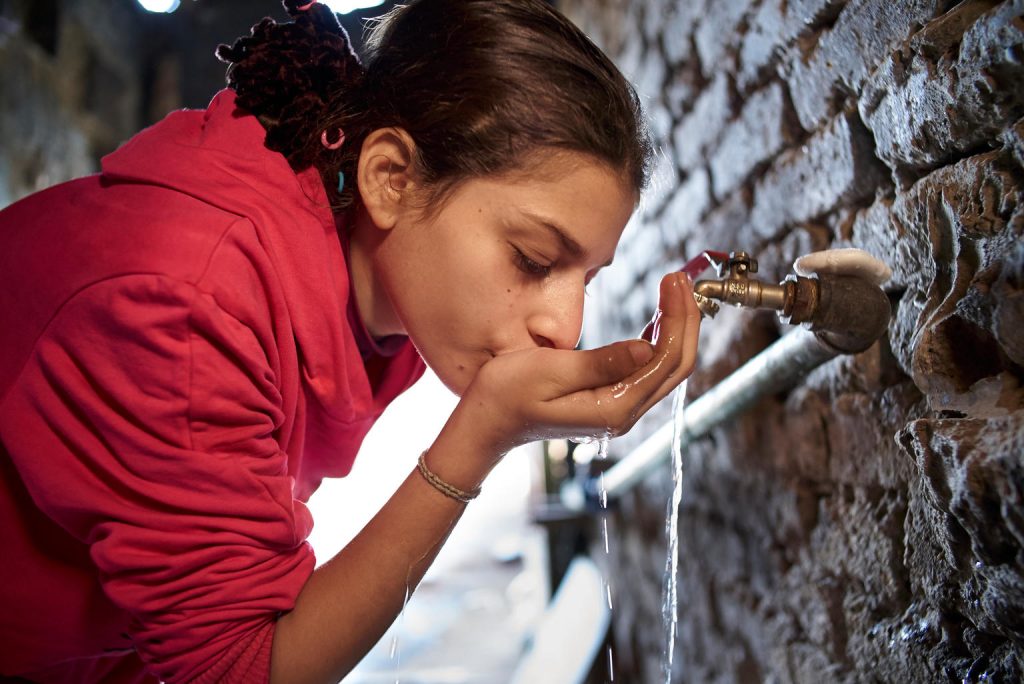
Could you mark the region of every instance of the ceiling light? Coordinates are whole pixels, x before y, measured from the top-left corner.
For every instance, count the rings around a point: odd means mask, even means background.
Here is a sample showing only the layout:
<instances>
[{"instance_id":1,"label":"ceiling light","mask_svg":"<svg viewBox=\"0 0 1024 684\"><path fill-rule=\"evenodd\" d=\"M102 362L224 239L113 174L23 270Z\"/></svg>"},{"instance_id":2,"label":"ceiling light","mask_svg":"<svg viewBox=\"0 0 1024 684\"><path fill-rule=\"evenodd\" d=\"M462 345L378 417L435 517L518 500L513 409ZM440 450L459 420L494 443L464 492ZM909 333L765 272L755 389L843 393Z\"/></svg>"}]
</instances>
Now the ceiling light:
<instances>
[{"instance_id":1,"label":"ceiling light","mask_svg":"<svg viewBox=\"0 0 1024 684\"><path fill-rule=\"evenodd\" d=\"M363 9L375 7L383 4L385 0L323 0L323 3L332 9L336 13L346 14L357 9Z\"/></svg>"},{"instance_id":2,"label":"ceiling light","mask_svg":"<svg viewBox=\"0 0 1024 684\"><path fill-rule=\"evenodd\" d=\"M139 5L149 12L158 13L170 13L175 11L180 5L180 0L138 0Z\"/></svg>"}]
</instances>

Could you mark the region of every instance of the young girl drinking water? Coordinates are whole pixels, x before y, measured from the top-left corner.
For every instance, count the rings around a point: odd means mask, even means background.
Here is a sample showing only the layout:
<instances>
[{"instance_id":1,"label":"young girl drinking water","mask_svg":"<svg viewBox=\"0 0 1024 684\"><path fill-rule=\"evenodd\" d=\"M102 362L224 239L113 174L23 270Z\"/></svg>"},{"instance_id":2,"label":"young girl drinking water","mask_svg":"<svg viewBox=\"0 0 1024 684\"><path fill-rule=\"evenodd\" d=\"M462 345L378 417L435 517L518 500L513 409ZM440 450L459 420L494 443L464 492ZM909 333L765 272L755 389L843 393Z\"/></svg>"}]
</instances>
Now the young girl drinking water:
<instances>
[{"instance_id":1,"label":"young girl drinking water","mask_svg":"<svg viewBox=\"0 0 1024 684\"><path fill-rule=\"evenodd\" d=\"M634 92L603 54L542 0L418 0L375 23L362 65L330 10L320 4L286 1L293 23L263 22L218 55L229 64L228 85L205 110L175 112L104 159L102 172L34 195L0 212L0 539L6 559L0 568L0 675L36 682L338 682L385 632L493 466L513 447L538 439L622 433L689 374L694 364L699 316L687 281L673 274L661 282L660 314L653 343L638 339L577 352L586 283L608 264L647 178L650 151ZM306 538L313 524L304 503L325 477L347 475L363 436L388 403L418 378L425 362L461 400L442 431L385 506L344 550L317 569Z\"/></svg>"}]
</instances>

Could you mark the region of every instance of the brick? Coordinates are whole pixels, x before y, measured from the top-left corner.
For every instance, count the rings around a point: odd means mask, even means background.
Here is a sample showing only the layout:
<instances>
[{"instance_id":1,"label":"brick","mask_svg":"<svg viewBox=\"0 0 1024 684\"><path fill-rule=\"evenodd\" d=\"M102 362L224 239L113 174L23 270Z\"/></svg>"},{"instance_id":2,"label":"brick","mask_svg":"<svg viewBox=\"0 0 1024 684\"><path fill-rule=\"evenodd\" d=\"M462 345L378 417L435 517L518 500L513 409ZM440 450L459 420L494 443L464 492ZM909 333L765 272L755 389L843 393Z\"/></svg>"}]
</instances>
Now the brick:
<instances>
[{"instance_id":1,"label":"brick","mask_svg":"<svg viewBox=\"0 0 1024 684\"><path fill-rule=\"evenodd\" d=\"M739 64L736 76L739 89L744 92L761 82L773 70L785 48L798 39L812 32L819 25L834 19L847 0L794 0L786 2L776 0L762 3L751 17L749 27L743 37L739 53Z\"/></svg>"},{"instance_id":2,"label":"brick","mask_svg":"<svg viewBox=\"0 0 1024 684\"><path fill-rule=\"evenodd\" d=\"M784 91L780 83L776 82L755 93L745 101L739 117L725 129L720 143L709 159L714 196L720 198L731 192L759 166L766 162L794 140L792 128L788 123Z\"/></svg>"},{"instance_id":3,"label":"brick","mask_svg":"<svg viewBox=\"0 0 1024 684\"><path fill-rule=\"evenodd\" d=\"M899 11L894 11L891 0L854 0L841 11L834 26L821 34L817 44L807 55L795 53L786 65L787 80L795 108L801 124L808 131L816 130L844 107L847 94L858 92L868 76L889 53L908 39L917 25L924 24L942 11L943 0L910 0L900 3Z\"/></svg>"},{"instance_id":4,"label":"brick","mask_svg":"<svg viewBox=\"0 0 1024 684\"><path fill-rule=\"evenodd\" d=\"M681 120L686 112L693 108L695 100L699 97L705 84L698 65L694 62L684 62L673 68L667 79L664 97L671 115L677 120Z\"/></svg>"},{"instance_id":5,"label":"brick","mask_svg":"<svg viewBox=\"0 0 1024 684\"><path fill-rule=\"evenodd\" d=\"M705 0L695 0L688 2L673 2L661 28L661 38L666 60L671 64L679 64L691 60L692 56L693 36L698 21L704 12Z\"/></svg>"},{"instance_id":6,"label":"brick","mask_svg":"<svg viewBox=\"0 0 1024 684\"><path fill-rule=\"evenodd\" d=\"M688 238L688 251L693 254L709 249L719 251L750 251L754 248L749 242L747 234L752 194L748 188L742 188L727 197L702 220L699 230Z\"/></svg>"},{"instance_id":7,"label":"brick","mask_svg":"<svg viewBox=\"0 0 1024 684\"><path fill-rule=\"evenodd\" d=\"M663 92L667 69L662 54L656 49L648 49L643 55L638 72L634 75L633 84L642 100L650 101L660 98Z\"/></svg>"},{"instance_id":8,"label":"brick","mask_svg":"<svg viewBox=\"0 0 1024 684\"><path fill-rule=\"evenodd\" d=\"M777 283L793 272L792 265L798 257L809 253L823 250L829 246L828 231L822 227L812 224L803 224L788 232L782 239L754 252L758 262L759 269L757 277L766 282Z\"/></svg>"},{"instance_id":9,"label":"brick","mask_svg":"<svg viewBox=\"0 0 1024 684\"><path fill-rule=\"evenodd\" d=\"M700 220L710 205L710 185L707 172L702 169L698 169L681 185L667 205L661 217L663 228L667 235L675 236L675 243L680 242L690 235L701 230Z\"/></svg>"},{"instance_id":10,"label":"brick","mask_svg":"<svg viewBox=\"0 0 1024 684\"><path fill-rule=\"evenodd\" d=\"M628 255L630 242L622 242L616 254L616 260L614 264L606 269L602 270L594 280L591 289L602 296L616 300L633 287L637 279L637 271L632 265L632 261ZM650 229L645 229L635 235L646 234Z\"/></svg>"},{"instance_id":11,"label":"brick","mask_svg":"<svg viewBox=\"0 0 1024 684\"><path fill-rule=\"evenodd\" d=\"M673 0L650 0L640 5L642 19L641 26L644 38L648 44L656 43L667 22L675 9Z\"/></svg>"},{"instance_id":12,"label":"brick","mask_svg":"<svg viewBox=\"0 0 1024 684\"><path fill-rule=\"evenodd\" d=\"M616 258L615 268L631 274L630 281L634 282L648 270L651 264L659 260L664 249L662 234L657 225L653 223L645 222L639 230L635 231L629 240L621 242ZM616 295L621 294L625 290L617 290Z\"/></svg>"},{"instance_id":13,"label":"brick","mask_svg":"<svg viewBox=\"0 0 1024 684\"><path fill-rule=\"evenodd\" d=\"M754 0L728 0L708 3L694 35L703 74L709 78L718 73L731 71L739 33L738 29L752 6Z\"/></svg>"},{"instance_id":14,"label":"brick","mask_svg":"<svg viewBox=\"0 0 1024 684\"><path fill-rule=\"evenodd\" d=\"M637 336L658 306L660 294L660 283L664 275L672 268L661 265L651 264L641 278L637 286L638 290L642 293L641 297L642 305L637 311L641 316L640 326L634 328L633 334Z\"/></svg>"},{"instance_id":15,"label":"brick","mask_svg":"<svg viewBox=\"0 0 1024 684\"><path fill-rule=\"evenodd\" d=\"M703 163L706 152L714 146L726 122L732 117L732 107L729 80L726 75L718 75L697 99L691 112L682 121L676 129L673 137L678 165L684 171L690 171Z\"/></svg>"},{"instance_id":16,"label":"brick","mask_svg":"<svg viewBox=\"0 0 1024 684\"><path fill-rule=\"evenodd\" d=\"M890 57L866 85L859 106L865 123L874 133L878 155L906 185L921 173L958 158L997 137L1008 125L1024 114L1024 36L1024 2L1017 0L982 14L988 3L967 4L925 27L910 45L907 53ZM976 18L960 39L955 31Z\"/></svg>"},{"instance_id":17,"label":"brick","mask_svg":"<svg viewBox=\"0 0 1024 684\"><path fill-rule=\"evenodd\" d=\"M870 136L853 114L845 113L836 118L824 129L810 138L804 146L788 150L775 159L771 167L757 183L754 192L754 204L751 215L751 229L758 236L767 240L778 234L787 226L810 221L842 205L858 202L874 193L885 177L872 151Z\"/></svg>"}]
</instances>

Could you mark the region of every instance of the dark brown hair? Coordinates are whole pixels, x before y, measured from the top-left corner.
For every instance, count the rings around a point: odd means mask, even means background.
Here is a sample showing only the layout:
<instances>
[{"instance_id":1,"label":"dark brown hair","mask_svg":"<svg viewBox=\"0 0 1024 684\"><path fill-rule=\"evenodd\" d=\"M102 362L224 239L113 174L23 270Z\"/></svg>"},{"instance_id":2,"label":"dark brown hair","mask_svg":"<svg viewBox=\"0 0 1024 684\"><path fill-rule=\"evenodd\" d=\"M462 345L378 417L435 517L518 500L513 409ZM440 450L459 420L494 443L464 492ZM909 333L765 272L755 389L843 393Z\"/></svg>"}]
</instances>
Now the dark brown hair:
<instances>
[{"instance_id":1,"label":"dark brown hair","mask_svg":"<svg viewBox=\"0 0 1024 684\"><path fill-rule=\"evenodd\" d=\"M236 91L239 106L255 114L267 130L266 146L283 154L295 170L316 166L324 180L332 205L340 211L356 202L355 169L363 139L373 130L393 126L405 129L416 143L415 170L435 200L463 180L517 170L543 147L584 153L606 163L639 193L648 183L652 148L636 94L614 65L578 28L542 0L415 0L374 21L368 40L365 65L361 64L335 14L319 2L302 11L303 0L283 1L294 23L279 24L268 18L254 26L250 35L218 48L216 56L228 63L227 84ZM338 127L345 131L345 143L338 151L327 150L320 141L323 130L334 141ZM349 179L341 195L335 190L339 170Z\"/></svg>"}]
</instances>

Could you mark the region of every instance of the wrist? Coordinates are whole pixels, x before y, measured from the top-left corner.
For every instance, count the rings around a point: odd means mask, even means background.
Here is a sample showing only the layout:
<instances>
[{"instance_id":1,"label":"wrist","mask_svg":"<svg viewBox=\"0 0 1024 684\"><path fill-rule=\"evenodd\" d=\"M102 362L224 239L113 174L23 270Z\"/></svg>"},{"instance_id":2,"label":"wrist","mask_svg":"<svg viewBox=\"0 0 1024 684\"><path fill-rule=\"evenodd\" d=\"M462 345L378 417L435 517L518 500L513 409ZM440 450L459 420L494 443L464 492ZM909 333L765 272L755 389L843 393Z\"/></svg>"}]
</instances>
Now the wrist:
<instances>
[{"instance_id":1,"label":"wrist","mask_svg":"<svg viewBox=\"0 0 1024 684\"><path fill-rule=\"evenodd\" d=\"M471 418L460 403L431 446L424 453L422 459L425 466L439 478L448 484L465 492L476 490L505 453L483 427L482 422Z\"/></svg>"}]
</instances>

